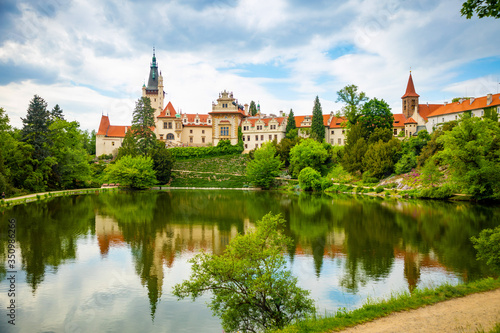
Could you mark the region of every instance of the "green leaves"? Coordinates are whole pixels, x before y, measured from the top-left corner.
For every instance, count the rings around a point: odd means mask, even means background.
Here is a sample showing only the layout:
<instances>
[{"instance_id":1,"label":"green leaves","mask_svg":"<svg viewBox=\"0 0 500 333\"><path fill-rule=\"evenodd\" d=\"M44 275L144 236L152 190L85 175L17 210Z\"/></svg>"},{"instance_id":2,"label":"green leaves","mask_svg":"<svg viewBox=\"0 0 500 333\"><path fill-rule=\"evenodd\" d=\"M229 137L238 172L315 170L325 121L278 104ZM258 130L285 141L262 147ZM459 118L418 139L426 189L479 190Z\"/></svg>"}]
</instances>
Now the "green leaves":
<instances>
[{"instance_id":1,"label":"green leaves","mask_svg":"<svg viewBox=\"0 0 500 333\"><path fill-rule=\"evenodd\" d=\"M324 174L327 170L327 165L325 164L329 156L328 152L323 145L315 140L311 139L307 139L302 141L298 144L293 147L290 152L290 165L291 171L294 177L298 177L301 170L306 167L310 167Z\"/></svg>"},{"instance_id":2,"label":"green leaves","mask_svg":"<svg viewBox=\"0 0 500 333\"><path fill-rule=\"evenodd\" d=\"M120 185L126 186L132 189L146 189L156 184L155 172L153 169L153 162L150 157L139 156L135 157L129 156L127 155L118 160L115 164L110 164L105 171L110 182L120 183Z\"/></svg>"},{"instance_id":3,"label":"green leaves","mask_svg":"<svg viewBox=\"0 0 500 333\"><path fill-rule=\"evenodd\" d=\"M347 118L351 125L356 124L358 120L361 115L361 109L363 108L363 104L368 98L364 92L358 92L358 87L355 85L348 85L343 88L337 92L338 97L336 102L342 102L346 104L342 109L343 116Z\"/></svg>"},{"instance_id":4,"label":"green leaves","mask_svg":"<svg viewBox=\"0 0 500 333\"><path fill-rule=\"evenodd\" d=\"M500 2L496 0L468 0L462 4L461 12L462 16L466 16L467 19L471 19L475 12L479 18L488 17L493 17L496 19L500 18Z\"/></svg>"},{"instance_id":5,"label":"green leaves","mask_svg":"<svg viewBox=\"0 0 500 333\"><path fill-rule=\"evenodd\" d=\"M274 182L274 178L278 176L283 163L280 161L280 157L276 156L276 150L272 142L265 142L263 146L254 152L254 159L248 162L246 174L248 181L256 186L266 189L270 188Z\"/></svg>"},{"instance_id":6,"label":"green leaves","mask_svg":"<svg viewBox=\"0 0 500 333\"><path fill-rule=\"evenodd\" d=\"M257 228L249 231L246 235L239 235L231 241L222 255L216 255L203 252L191 259L192 267L192 272L189 280L174 286L173 294L181 299L188 297L195 299L207 291L212 291L212 298L209 306L214 314L221 318L224 330L231 331L255 332L267 329L275 329L282 328L293 320L315 312L313 302L309 297L309 292L297 287L297 279L286 269L285 260L282 255L291 241L278 230L283 227L285 222L280 215L273 215L269 213L257 222Z\"/></svg>"}]
</instances>

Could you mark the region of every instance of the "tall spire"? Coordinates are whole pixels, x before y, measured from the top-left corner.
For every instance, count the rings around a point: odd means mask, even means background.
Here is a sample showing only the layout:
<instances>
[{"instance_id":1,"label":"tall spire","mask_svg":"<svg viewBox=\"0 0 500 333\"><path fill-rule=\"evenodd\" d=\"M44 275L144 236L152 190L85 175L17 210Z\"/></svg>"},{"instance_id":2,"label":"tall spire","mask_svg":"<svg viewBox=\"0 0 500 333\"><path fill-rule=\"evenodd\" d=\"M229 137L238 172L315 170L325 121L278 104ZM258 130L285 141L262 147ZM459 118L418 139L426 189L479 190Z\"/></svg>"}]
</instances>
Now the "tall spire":
<instances>
[{"instance_id":1,"label":"tall spire","mask_svg":"<svg viewBox=\"0 0 500 333\"><path fill-rule=\"evenodd\" d=\"M146 89L149 91L153 91L157 92L158 90L158 69L156 61L155 51L155 47L153 47L153 54L152 61L150 67L150 72L147 87Z\"/></svg>"},{"instance_id":2,"label":"tall spire","mask_svg":"<svg viewBox=\"0 0 500 333\"><path fill-rule=\"evenodd\" d=\"M402 97L402 99L406 97L418 97L420 96L416 93L414 85L412 78L411 71L410 72L409 78L405 94Z\"/></svg>"}]
</instances>

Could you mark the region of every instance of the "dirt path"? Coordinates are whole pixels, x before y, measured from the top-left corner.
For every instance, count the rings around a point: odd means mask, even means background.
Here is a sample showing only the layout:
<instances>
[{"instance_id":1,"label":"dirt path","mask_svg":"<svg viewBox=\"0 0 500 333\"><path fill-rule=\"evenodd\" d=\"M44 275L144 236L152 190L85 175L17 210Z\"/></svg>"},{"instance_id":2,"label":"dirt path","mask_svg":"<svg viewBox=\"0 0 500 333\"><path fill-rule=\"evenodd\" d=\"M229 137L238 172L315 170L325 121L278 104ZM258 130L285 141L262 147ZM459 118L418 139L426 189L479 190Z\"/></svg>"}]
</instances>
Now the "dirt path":
<instances>
[{"instance_id":1,"label":"dirt path","mask_svg":"<svg viewBox=\"0 0 500 333\"><path fill-rule=\"evenodd\" d=\"M482 293L474 294L464 297L454 299L417 309L413 310L395 313L386 317L341 331L341 332L358 333L364 332L377 333L403 332L407 333L420 332L458 332L462 333L483 331L488 332L500 321L500 289Z\"/></svg>"}]
</instances>

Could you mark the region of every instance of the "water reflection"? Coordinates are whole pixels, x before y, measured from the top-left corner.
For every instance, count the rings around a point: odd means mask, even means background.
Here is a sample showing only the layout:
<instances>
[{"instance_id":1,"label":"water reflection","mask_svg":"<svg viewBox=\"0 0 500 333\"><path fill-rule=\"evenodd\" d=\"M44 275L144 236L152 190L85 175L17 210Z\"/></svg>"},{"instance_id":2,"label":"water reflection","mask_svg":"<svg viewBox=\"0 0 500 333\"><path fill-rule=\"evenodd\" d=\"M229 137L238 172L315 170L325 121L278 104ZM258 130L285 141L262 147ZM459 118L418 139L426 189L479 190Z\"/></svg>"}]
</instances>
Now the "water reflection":
<instances>
[{"instance_id":1,"label":"water reflection","mask_svg":"<svg viewBox=\"0 0 500 333\"><path fill-rule=\"evenodd\" d=\"M51 301L50 295L36 295L41 285L52 288L53 280L45 282L46 276L57 277L60 267L99 267L103 265L123 265L122 279L120 293L127 289L131 298L140 299L144 289L149 304L147 325L143 323L144 331L163 331L156 323L172 326L172 321L186 322L190 309L196 309L203 321L187 326L176 327L176 331L205 330L210 327L219 332L218 321L201 310L203 303L178 303L170 295L170 287L189 275L188 258L201 250L220 254L236 233L243 233L268 212L281 213L288 222L285 232L294 240L288 251L291 267L303 286L310 289L322 308L334 311L336 306L359 305L362 299L371 292L382 294L404 284L410 291L430 280L447 281L467 281L492 274L487 267L475 260L475 252L469 240L483 229L500 225L500 208L464 203L449 203L425 201L400 201L361 197L233 191L173 191L169 192L110 193L52 199L46 202L17 206L0 216L0 250L1 266L0 299L5 301L6 246L7 219L14 216L18 222L16 237L26 285L33 296L22 299L27 303L44 304ZM115 323L121 320L144 320L141 314L122 316L126 313L141 313L140 301L115 315ZM72 275L67 292L71 293L86 277ZM103 310L94 321L101 324L111 320ZM96 296L102 291L97 283L93 292ZM65 318L77 318L76 312L68 313ZM39 311L34 305L25 312ZM48 318L55 314L46 309ZM7 327L0 323L0 332ZM25 327L37 327L35 322Z\"/></svg>"}]
</instances>

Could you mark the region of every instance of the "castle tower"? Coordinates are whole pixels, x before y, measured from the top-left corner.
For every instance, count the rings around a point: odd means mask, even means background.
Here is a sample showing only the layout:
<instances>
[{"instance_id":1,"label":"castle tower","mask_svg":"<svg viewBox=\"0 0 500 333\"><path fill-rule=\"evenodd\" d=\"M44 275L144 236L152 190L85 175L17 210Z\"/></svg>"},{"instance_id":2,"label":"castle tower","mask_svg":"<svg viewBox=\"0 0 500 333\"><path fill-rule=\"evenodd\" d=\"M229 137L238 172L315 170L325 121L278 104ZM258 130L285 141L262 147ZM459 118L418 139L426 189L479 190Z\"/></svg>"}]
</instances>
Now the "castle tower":
<instances>
[{"instance_id":1,"label":"castle tower","mask_svg":"<svg viewBox=\"0 0 500 333\"><path fill-rule=\"evenodd\" d=\"M142 97L149 97L151 101L151 105L155 111L155 118L160 114L163 109L165 92L164 91L163 78L160 71L159 72L155 54L155 50L153 47L153 54L152 61L150 65L150 71L147 86L143 84L142 91Z\"/></svg>"},{"instance_id":2,"label":"castle tower","mask_svg":"<svg viewBox=\"0 0 500 333\"><path fill-rule=\"evenodd\" d=\"M406 119L412 117L415 112L418 112L419 96L415 91L415 89L411 74L411 70L405 94L402 97L402 110L404 115Z\"/></svg>"}]
</instances>

